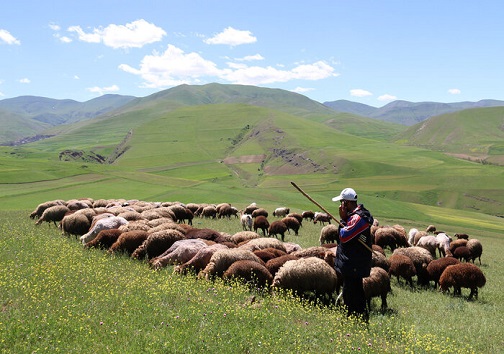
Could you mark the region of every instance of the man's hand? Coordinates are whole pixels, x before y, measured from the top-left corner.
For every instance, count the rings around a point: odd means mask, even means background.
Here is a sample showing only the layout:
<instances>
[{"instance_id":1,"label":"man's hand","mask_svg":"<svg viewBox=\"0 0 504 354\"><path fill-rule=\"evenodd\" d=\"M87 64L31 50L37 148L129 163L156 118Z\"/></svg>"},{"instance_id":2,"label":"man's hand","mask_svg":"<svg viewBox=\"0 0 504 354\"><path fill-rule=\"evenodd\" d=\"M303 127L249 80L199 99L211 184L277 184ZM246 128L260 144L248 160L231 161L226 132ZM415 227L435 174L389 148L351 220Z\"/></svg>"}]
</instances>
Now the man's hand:
<instances>
[{"instance_id":1,"label":"man's hand","mask_svg":"<svg viewBox=\"0 0 504 354\"><path fill-rule=\"evenodd\" d=\"M346 221L348 219L348 215L345 204L344 202L340 204L339 211L340 218L344 221Z\"/></svg>"}]
</instances>

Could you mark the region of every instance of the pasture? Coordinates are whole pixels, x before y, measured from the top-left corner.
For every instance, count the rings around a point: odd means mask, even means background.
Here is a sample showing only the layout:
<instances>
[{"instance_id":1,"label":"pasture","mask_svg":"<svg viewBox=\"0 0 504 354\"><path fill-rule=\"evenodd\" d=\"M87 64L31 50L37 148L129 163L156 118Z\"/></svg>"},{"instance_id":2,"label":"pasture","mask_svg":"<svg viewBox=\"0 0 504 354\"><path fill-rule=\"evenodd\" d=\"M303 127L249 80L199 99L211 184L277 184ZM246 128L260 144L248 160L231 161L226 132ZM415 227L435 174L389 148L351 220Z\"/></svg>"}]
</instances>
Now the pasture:
<instances>
[{"instance_id":1,"label":"pasture","mask_svg":"<svg viewBox=\"0 0 504 354\"><path fill-rule=\"evenodd\" d=\"M0 292L2 307L0 314L0 351L5 353L36 352L75 352L92 351L96 353L120 352L175 353L211 352L234 353L294 352L315 353L355 352L378 353L386 352L401 353L496 353L504 350L502 335L504 298L502 294L504 270L499 264L504 247L498 222L493 217L477 226L470 214L439 213L438 209L415 210L413 204L400 213L401 219L387 217L392 206L384 202L376 215L382 224L400 223L407 229L412 226L423 228L426 224L406 217L415 213L436 215L435 226L451 234L465 232L483 243L482 269L488 279L477 300L467 301L468 289L463 289L461 298L432 289L410 288L392 279L392 292L388 298L389 309L385 314L379 311L380 301L374 298L369 327L347 319L339 308L325 308L301 302L293 297L253 290L237 283L229 284L219 280L213 282L174 274L171 266L158 271L151 270L145 261L132 260L124 255L110 255L101 250L86 249L73 237L64 237L53 225L43 224L37 227L28 216L31 210L5 210L0 212ZM305 222L298 236L286 234L286 240L307 247L317 245L321 226ZM210 228L232 234L242 229L238 220L212 220L195 218L193 226Z\"/></svg>"}]
</instances>

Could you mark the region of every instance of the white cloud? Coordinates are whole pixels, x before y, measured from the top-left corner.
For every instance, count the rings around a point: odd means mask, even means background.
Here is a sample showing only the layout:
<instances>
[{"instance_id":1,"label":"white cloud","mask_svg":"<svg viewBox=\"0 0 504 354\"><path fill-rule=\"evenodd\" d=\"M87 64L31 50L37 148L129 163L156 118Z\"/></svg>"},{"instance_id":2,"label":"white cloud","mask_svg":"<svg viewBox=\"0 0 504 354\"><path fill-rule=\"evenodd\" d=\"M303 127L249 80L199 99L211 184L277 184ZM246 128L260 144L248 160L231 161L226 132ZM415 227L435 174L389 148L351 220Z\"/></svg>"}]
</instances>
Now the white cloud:
<instances>
[{"instance_id":1,"label":"white cloud","mask_svg":"<svg viewBox=\"0 0 504 354\"><path fill-rule=\"evenodd\" d=\"M87 88L88 91L94 93L98 93L101 95L108 92L114 92L119 91L119 87L117 85L113 85L111 86L106 87L102 87L94 86L96 87Z\"/></svg>"},{"instance_id":2,"label":"white cloud","mask_svg":"<svg viewBox=\"0 0 504 354\"><path fill-rule=\"evenodd\" d=\"M26 78L23 78L19 80L20 83L25 84L29 84L31 82L30 79Z\"/></svg>"},{"instance_id":3,"label":"white cloud","mask_svg":"<svg viewBox=\"0 0 504 354\"><path fill-rule=\"evenodd\" d=\"M81 78L77 75L75 75L72 77L76 80L79 80Z\"/></svg>"},{"instance_id":4,"label":"white cloud","mask_svg":"<svg viewBox=\"0 0 504 354\"><path fill-rule=\"evenodd\" d=\"M461 94L461 90L454 88L455 89L450 89L449 88L448 93L456 95L459 94Z\"/></svg>"},{"instance_id":5,"label":"white cloud","mask_svg":"<svg viewBox=\"0 0 504 354\"><path fill-rule=\"evenodd\" d=\"M0 91L0 97L5 96L3 92Z\"/></svg>"},{"instance_id":6,"label":"white cloud","mask_svg":"<svg viewBox=\"0 0 504 354\"><path fill-rule=\"evenodd\" d=\"M161 41L166 32L161 28L142 19L123 25L110 24L110 25L104 28L95 28L92 32L87 33L79 26L72 26L68 28L68 31L77 33L79 40L90 43L98 43L103 42L103 44L114 49L121 48L140 48L147 44Z\"/></svg>"},{"instance_id":7,"label":"white cloud","mask_svg":"<svg viewBox=\"0 0 504 354\"><path fill-rule=\"evenodd\" d=\"M263 55L257 54L254 55L246 56L242 58L237 58L234 60L239 61L255 61L262 60L266 59L262 56Z\"/></svg>"},{"instance_id":8,"label":"white cloud","mask_svg":"<svg viewBox=\"0 0 504 354\"><path fill-rule=\"evenodd\" d=\"M50 29L54 30L55 31L60 31L61 27L59 25L52 23L49 24Z\"/></svg>"},{"instance_id":9,"label":"white cloud","mask_svg":"<svg viewBox=\"0 0 504 354\"><path fill-rule=\"evenodd\" d=\"M304 93L316 90L313 88L296 87L295 89L291 90L292 91L298 93Z\"/></svg>"},{"instance_id":10,"label":"white cloud","mask_svg":"<svg viewBox=\"0 0 504 354\"><path fill-rule=\"evenodd\" d=\"M256 37L254 37L250 31L237 30L231 27L228 27L220 33L211 38L204 40L205 43L210 44L222 44L234 46L253 43L257 41Z\"/></svg>"},{"instance_id":11,"label":"white cloud","mask_svg":"<svg viewBox=\"0 0 504 354\"><path fill-rule=\"evenodd\" d=\"M3 42L10 45L15 44L20 45L21 43L20 41L10 34L10 32L6 30L2 29L0 29L0 43Z\"/></svg>"},{"instance_id":12,"label":"white cloud","mask_svg":"<svg viewBox=\"0 0 504 354\"><path fill-rule=\"evenodd\" d=\"M361 97L371 96L373 95L371 92L361 89L354 89L350 90L350 96Z\"/></svg>"},{"instance_id":13,"label":"white cloud","mask_svg":"<svg viewBox=\"0 0 504 354\"><path fill-rule=\"evenodd\" d=\"M72 41L72 39L66 36L57 36L57 37L61 42L66 43L71 43Z\"/></svg>"},{"instance_id":14,"label":"white cloud","mask_svg":"<svg viewBox=\"0 0 504 354\"><path fill-rule=\"evenodd\" d=\"M397 100L397 97L393 95L385 94L378 97L379 102L380 101L392 101Z\"/></svg>"}]
</instances>

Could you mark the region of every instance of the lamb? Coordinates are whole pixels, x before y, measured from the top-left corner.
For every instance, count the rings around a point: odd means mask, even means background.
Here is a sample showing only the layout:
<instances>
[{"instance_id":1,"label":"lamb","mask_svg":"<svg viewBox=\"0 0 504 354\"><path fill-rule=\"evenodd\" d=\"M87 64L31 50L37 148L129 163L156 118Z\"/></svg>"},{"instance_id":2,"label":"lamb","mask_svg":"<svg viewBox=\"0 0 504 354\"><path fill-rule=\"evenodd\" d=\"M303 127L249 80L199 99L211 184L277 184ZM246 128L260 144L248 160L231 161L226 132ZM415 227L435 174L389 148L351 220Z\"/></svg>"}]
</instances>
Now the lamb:
<instances>
[{"instance_id":1,"label":"lamb","mask_svg":"<svg viewBox=\"0 0 504 354\"><path fill-rule=\"evenodd\" d=\"M146 240L135 250L131 256L131 258L136 259L141 259L147 256L147 259L150 260L161 255L168 249L177 241L181 240L185 238L184 234L179 231L175 229L167 229L163 230L149 234Z\"/></svg>"},{"instance_id":2,"label":"lamb","mask_svg":"<svg viewBox=\"0 0 504 354\"><path fill-rule=\"evenodd\" d=\"M268 287L271 285L273 278L271 274L265 266L253 260L240 260L233 262L223 274L222 279L228 280L235 279L245 281L246 283L255 287L262 288Z\"/></svg>"},{"instance_id":3,"label":"lamb","mask_svg":"<svg viewBox=\"0 0 504 354\"><path fill-rule=\"evenodd\" d=\"M92 240L88 242L83 246L86 248L92 248L94 247L102 249L109 249L118 239L122 232L120 229L105 229L100 231L96 237Z\"/></svg>"},{"instance_id":4,"label":"lamb","mask_svg":"<svg viewBox=\"0 0 504 354\"><path fill-rule=\"evenodd\" d=\"M400 277L404 278L409 285L413 288L413 282L412 277L416 275L416 269L412 260L408 256L396 253L394 253L388 258L390 265L388 272L389 276L396 276L399 284L400 282Z\"/></svg>"},{"instance_id":5,"label":"lamb","mask_svg":"<svg viewBox=\"0 0 504 354\"><path fill-rule=\"evenodd\" d=\"M242 228L245 232L247 230L252 231L253 221L253 219L251 215L249 214L242 214L240 217L240 222L242 226Z\"/></svg>"},{"instance_id":6,"label":"lamb","mask_svg":"<svg viewBox=\"0 0 504 354\"><path fill-rule=\"evenodd\" d=\"M60 222L59 227L61 230L63 235L68 235L66 236L74 235L79 237L86 233L89 229L91 225L89 218L83 213L78 212L73 212L66 214Z\"/></svg>"},{"instance_id":7,"label":"lamb","mask_svg":"<svg viewBox=\"0 0 504 354\"><path fill-rule=\"evenodd\" d=\"M371 298L381 296L381 311L384 312L387 308L387 296L389 292L391 292L390 278L387 272L383 269L379 267L372 267L369 277L363 278L363 286L368 309L371 310Z\"/></svg>"},{"instance_id":8,"label":"lamb","mask_svg":"<svg viewBox=\"0 0 504 354\"><path fill-rule=\"evenodd\" d=\"M116 242L108 249L108 253L124 252L130 255L147 239L149 235L146 231L138 230L130 231L121 233Z\"/></svg>"},{"instance_id":9,"label":"lamb","mask_svg":"<svg viewBox=\"0 0 504 354\"><path fill-rule=\"evenodd\" d=\"M431 281L435 281L433 282L436 289L441 275L446 268L450 265L459 264L460 261L453 257L444 257L431 261L427 267L427 272Z\"/></svg>"},{"instance_id":10,"label":"lamb","mask_svg":"<svg viewBox=\"0 0 504 354\"><path fill-rule=\"evenodd\" d=\"M273 216L276 217L286 217L290 212L290 208L286 207L278 207L280 208L276 208L273 212Z\"/></svg>"},{"instance_id":11,"label":"lamb","mask_svg":"<svg viewBox=\"0 0 504 354\"><path fill-rule=\"evenodd\" d=\"M256 233L258 229L262 230L263 234L263 236L267 236L269 234L267 233L270 225L266 217L262 215L256 216L253 222L253 228Z\"/></svg>"},{"instance_id":12,"label":"lamb","mask_svg":"<svg viewBox=\"0 0 504 354\"><path fill-rule=\"evenodd\" d=\"M424 286L429 284L429 278L426 269L428 265L433 259L433 258L429 251L421 247L413 246L414 247L400 248L394 250L393 254L401 254L407 256L412 260L415 267L417 278L417 284Z\"/></svg>"},{"instance_id":13,"label":"lamb","mask_svg":"<svg viewBox=\"0 0 504 354\"><path fill-rule=\"evenodd\" d=\"M300 258L291 254L285 254L285 255L274 258L271 259L266 262L265 266L273 277L275 276L278 271L285 263L286 262L290 260L296 260Z\"/></svg>"},{"instance_id":14,"label":"lamb","mask_svg":"<svg viewBox=\"0 0 504 354\"><path fill-rule=\"evenodd\" d=\"M339 237L339 228L337 225L329 224L321 228L319 240L320 245L322 245L325 243L330 243L337 242L337 241Z\"/></svg>"},{"instance_id":15,"label":"lamb","mask_svg":"<svg viewBox=\"0 0 504 354\"><path fill-rule=\"evenodd\" d=\"M314 224L320 223L321 225L325 225L326 221L329 224L331 224L331 218L328 214L324 213L316 212L318 213L315 213L313 221Z\"/></svg>"},{"instance_id":16,"label":"lamb","mask_svg":"<svg viewBox=\"0 0 504 354\"><path fill-rule=\"evenodd\" d=\"M197 274L207 266L213 254L217 251L223 249L227 249L228 247L222 244L217 243L212 245L207 246L200 249L198 251L191 259L184 263L175 267L174 272L182 274L185 274L190 271Z\"/></svg>"},{"instance_id":17,"label":"lamb","mask_svg":"<svg viewBox=\"0 0 504 354\"><path fill-rule=\"evenodd\" d=\"M295 235L298 235L298 232L301 225L297 219L293 217L284 217L284 218L280 220L287 226L287 230L291 230L294 231Z\"/></svg>"},{"instance_id":18,"label":"lamb","mask_svg":"<svg viewBox=\"0 0 504 354\"><path fill-rule=\"evenodd\" d=\"M57 205L49 207L48 208L44 210L41 216L34 225L40 225L43 221L50 223L52 222L57 228L57 222L59 223L70 210L67 206L63 205Z\"/></svg>"},{"instance_id":19,"label":"lamb","mask_svg":"<svg viewBox=\"0 0 504 354\"><path fill-rule=\"evenodd\" d=\"M203 276L207 279L210 279L214 277L221 277L224 273L235 261L242 260L250 260L255 261L258 263L263 264L264 262L251 251L237 248L233 249L224 249L216 251L212 256L208 264L201 272L201 276Z\"/></svg>"},{"instance_id":20,"label":"lamb","mask_svg":"<svg viewBox=\"0 0 504 354\"><path fill-rule=\"evenodd\" d=\"M326 304L330 302L335 291L339 291L340 286L337 274L334 268L327 264L324 260L317 257L310 257L306 258L301 258L297 260L292 260L285 262L275 275L273 279L272 288L292 291L293 294L302 298L311 298L312 296Z\"/></svg>"},{"instance_id":21,"label":"lamb","mask_svg":"<svg viewBox=\"0 0 504 354\"><path fill-rule=\"evenodd\" d=\"M170 264L182 264L187 262L197 254L199 250L203 248L209 246L208 241L197 239L183 239L177 241L161 255L150 260L149 264L152 268L157 270Z\"/></svg>"},{"instance_id":22,"label":"lamb","mask_svg":"<svg viewBox=\"0 0 504 354\"><path fill-rule=\"evenodd\" d=\"M281 236L281 240L284 241L285 233L288 229L285 223L281 220L274 220L270 225L268 229L268 234L271 236L275 236L279 235Z\"/></svg>"},{"instance_id":23,"label":"lamb","mask_svg":"<svg viewBox=\"0 0 504 354\"><path fill-rule=\"evenodd\" d=\"M121 217L115 216L108 216L110 217L105 217L97 219L96 223L92 224L91 229L87 233L80 237L80 241L84 244L94 239L98 234L101 230L119 228L120 226L128 224L127 220Z\"/></svg>"},{"instance_id":24,"label":"lamb","mask_svg":"<svg viewBox=\"0 0 504 354\"><path fill-rule=\"evenodd\" d=\"M477 239L471 239L467 242L466 246L469 250L471 255L471 259L474 264L476 258L480 259L479 260L479 264L481 265L481 257L483 249L481 242Z\"/></svg>"},{"instance_id":25,"label":"lamb","mask_svg":"<svg viewBox=\"0 0 504 354\"><path fill-rule=\"evenodd\" d=\"M475 265L471 263L461 263L459 264L451 265L446 268L441 275L439 280L440 290L444 292L448 291L450 287L454 287L454 295L461 295L461 288L469 288L471 291L468 300L471 300L473 297L478 298L478 288L483 287L486 283L486 279L482 271Z\"/></svg>"}]
</instances>

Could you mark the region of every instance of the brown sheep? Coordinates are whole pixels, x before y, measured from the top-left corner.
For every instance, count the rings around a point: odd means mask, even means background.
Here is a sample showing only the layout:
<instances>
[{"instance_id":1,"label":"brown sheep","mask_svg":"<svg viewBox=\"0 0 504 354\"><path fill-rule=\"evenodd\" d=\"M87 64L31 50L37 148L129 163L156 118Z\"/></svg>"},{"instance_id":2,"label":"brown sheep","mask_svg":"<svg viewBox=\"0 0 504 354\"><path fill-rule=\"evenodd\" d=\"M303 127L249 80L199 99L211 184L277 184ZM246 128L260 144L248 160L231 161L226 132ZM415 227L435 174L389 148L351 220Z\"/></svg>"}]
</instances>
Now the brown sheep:
<instances>
[{"instance_id":1,"label":"brown sheep","mask_svg":"<svg viewBox=\"0 0 504 354\"><path fill-rule=\"evenodd\" d=\"M253 260L240 260L233 262L223 274L223 279L228 280L235 279L239 280L244 281L248 284L255 287L262 288L268 287L272 284L273 277L265 266Z\"/></svg>"},{"instance_id":2,"label":"brown sheep","mask_svg":"<svg viewBox=\"0 0 504 354\"><path fill-rule=\"evenodd\" d=\"M400 282L400 277L404 278L409 285L413 288L413 282L412 277L416 275L416 270L413 262L408 256L400 254L394 253L389 258L390 266L388 272L390 276L396 276L399 284Z\"/></svg>"},{"instance_id":3,"label":"brown sheep","mask_svg":"<svg viewBox=\"0 0 504 354\"><path fill-rule=\"evenodd\" d=\"M149 234L146 240L132 253L131 258L138 259L142 259L146 257L149 260L162 254L173 245L176 241L184 239L186 237L181 232L175 229L166 229Z\"/></svg>"},{"instance_id":4,"label":"brown sheep","mask_svg":"<svg viewBox=\"0 0 504 354\"><path fill-rule=\"evenodd\" d=\"M458 239L451 242L450 245L449 249L452 254L453 254L456 248L462 246L466 246L468 241L469 240L463 239Z\"/></svg>"},{"instance_id":5,"label":"brown sheep","mask_svg":"<svg viewBox=\"0 0 504 354\"><path fill-rule=\"evenodd\" d=\"M274 220L270 225L268 229L268 235L273 236L281 235L281 240L284 241L285 233L288 229L285 223L281 220Z\"/></svg>"},{"instance_id":6,"label":"brown sheep","mask_svg":"<svg viewBox=\"0 0 504 354\"><path fill-rule=\"evenodd\" d=\"M383 269L379 267L372 267L369 277L363 278L363 286L368 309L371 310L371 299L374 297L381 297L381 311L383 312L388 308L387 301L387 296L389 292L391 292L390 278L387 272Z\"/></svg>"},{"instance_id":7,"label":"brown sheep","mask_svg":"<svg viewBox=\"0 0 504 354\"><path fill-rule=\"evenodd\" d=\"M251 215L254 219L255 218L259 216L263 216L267 218L269 214L267 210L263 208L258 208L254 210Z\"/></svg>"},{"instance_id":8,"label":"brown sheep","mask_svg":"<svg viewBox=\"0 0 504 354\"><path fill-rule=\"evenodd\" d=\"M192 272L195 274L197 274L207 266L212 256L215 252L219 250L228 248L227 246L217 243L215 244L200 248L196 254L189 260L182 264L175 267L174 272L182 274L186 274L188 272Z\"/></svg>"},{"instance_id":9,"label":"brown sheep","mask_svg":"<svg viewBox=\"0 0 504 354\"><path fill-rule=\"evenodd\" d=\"M393 254L401 254L407 256L412 260L415 267L417 278L417 283L422 286L425 286L429 284L429 278L426 269L428 265L433 259L433 258L429 251L421 247L413 246L414 247L400 248L396 249Z\"/></svg>"},{"instance_id":10,"label":"brown sheep","mask_svg":"<svg viewBox=\"0 0 504 354\"><path fill-rule=\"evenodd\" d=\"M471 239L467 242L466 246L469 250L471 255L471 259L474 264L476 258L480 259L479 260L479 264L481 265L481 257L483 249L481 242L477 239Z\"/></svg>"},{"instance_id":11,"label":"brown sheep","mask_svg":"<svg viewBox=\"0 0 504 354\"><path fill-rule=\"evenodd\" d=\"M301 228L302 226L303 216L301 214L297 213L290 213L286 216L289 217L294 217L299 223Z\"/></svg>"},{"instance_id":12,"label":"brown sheep","mask_svg":"<svg viewBox=\"0 0 504 354\"><path fill-rule=\"evenodd\" d=\"M235 261L242 260L251 260L261 264L265 263L251 251L236 248L234 249L224 249L216 251L212 256L207 266L201 271L201 275L208 279L215 277L221 277L224 273Z\"/></svg>"},{"instance_id":13,"label":"brown sheep","mask_svg":"<svg viewBox=\"0 0 504 354\"><path fill-rule=\"evenodd\" d=\"M373 252L372 255L372 267L379 267L383 269L388 272L390 267L390 263L389 259L387 259L385 255L379 252Z\"/></svg>"},{"instance_id":14,"label":"brown sheep","mask_svg":"<svg viewBox=\"0 0 504 354\"><path fill-rule=\"evenodd\" d=\"M320 245L322 245L326 243L333 243L338 241L339 235L339 227L336 225L332 224L328 224L322 228L320 232L319 241Z\"/></svg>"},{"instance_id":15,"label":"brown sheep","mask_svg":"<svg viewBox=\"0 0 504 354\"><path fill-rule=\"evenodd\" d=\"M147 239L149 235L146 231L138 230L130 231L121 233L116 242L108 249L108 253L120 252L124 252L130 255Z\"/></svg>"},{"instance_id":16,"label":"brown sheep","mask_svg":"<svg viewBox=\"0 0 504 354\"><path fill-rule=\"evenodd\" d=\"M314 220L315 214L313 211L303 211L301 214L303 218L303 219L307 220L312 221Z\"/></svg>"},{"instance_id":17,"label":"brown sheep","mask_svg":"<svg viewBox=\"0 0 504 354\"><path fill-rule=\"evenodd\" d=\"M122 232L120 229L114 228L116 229L106 229L102 230L98 233L97 237L92 240L88 242L83 246L86 248L92 248L94 247L102 249L109 249L118 239Z\"/></svg>"},{"instance_id":18,"label":"brown sheep","mask_svg":"<svg viewBox=\"0 0 504 354\"><path fill-rule=\"evenodd\" d=\"M75 212L71 212L66 214L60 222L59 227L62 231L62 234L69 236L72 235L77 236L81 236L88 232L91 225L90 219L83 213L77 211Z\"/></svg>"},{"instance_id":19,"label":"brown sheep","mask_svg":"<svg viewBox=\"0 0 504 354\"><path fill-rule=\"evenodd\" d=\"M52 222L56 227L58 226L57 222L59 223L70 210L66 205L56 205L47 208L44 210L40 218L37 220L36 225L40 225L44 221L50 224Z\"/></svg>"},{"instance_id":20,"label":"brown sheep","mask_svg":"<svg viewBox=\"0 0 504 354\"><path fill-rule=\"evenodd\" d=\"M468 300L471 300L473 296L477 299L478 295L478 288L483 287L486 283L486 279L482 271L475 265L471 263L461 263L459 264L451 265L446 268L441 275L439 280L440 290L444 292L448 291L450 287L454 287L454 295L461 295L461 288L469 288L471 291Z\"/></svg>"},{"instance_id":21,"label":"brown sheep","mask_svg":"<svg viewBox=\"0 0 504 354\"><path fill-rule=\"evenodd\" d=\"M30 215L31 220L32 219L36 219L40 218L45 210L50 207L58 205L65 205L65 201L63 200L53 200L51 201L47 201L43 203L40 203Z\"/></svg>"},{"instance_id":22,"label":"brown sheep","mask_svg":"<svg viewBox=\"0 0 504 354\"><path fill-rule=\"evenodd\" d=\"M249 240L258 238L262 237L257 233L252 231L248 231L247 230L243 231L240 231L231 236L231 239L233 243L239 244L245 241L249 241Z\"/></svg>"},{"instance_id":23,"label":"brown sheep","mask_svg":"<svg viewBox=\"0 0 504 354\"><path fill-rule=\"evenodd\" d=\"M274 258L266 262L265 266L269 271L272 275L274 277L278 270L282 267L284 263L290 260L295 260L300 258L291 254L285 254L285 255Z\"/></svg>"},{"instance_id":24,"label":"brown sheep","mask_svg":"<svg viewBox=\"0 0 504 354\"><path fill-rule=\"evenodd\" d=\"M320 223L321 225L325 225L325 223L331 224L331 218L328 214L324 213L316 212L313 221L314 224Z\"/></svg>"},{"instance_id":25,"label":"brown sheep","mask_svg":"<svg viewBox=\"0 0 504 354\"><path fill-rule=\"evenodd\" d=\"M207 241L199 239L183 239L177 241L161 255L150 260L149 264L152 268L157 270L170 264L182 264L187 262L193 258L199 251L199 250L208 246L210 241Z\"/></svg>"},{"instance_id":26,"label":"brown sheep","mask_svg":"<svg viewBox=\"0 0 504 354\"><path fill-rule=\"evenodd\" d=\"M280 221L284 222L287 227L287 231L288 230L290 234L290 230L294 231L295 235L297 235L301 225L297 219L293 217L285 217Z\"/></svg>"},{"instance_id":27,"label":"brown sheep","mask_svg":"<svg viewBox=\"0 0 504 354\"><path fill-rule=\"evenodd\" d=\"M456 237L458 239L464 239L468 240L469 238L469 236L467 234L463 233L457 233L453 236Z\"/></svg>"},{"instance_id":28,"label":"brown sheep","mask_svg":"<svg viewBox=\"0 0 504 354\"><path fill-rule=\"evenodd\" d=\"M439 279L444 270L450 265L459 264L460 261L453 257L444 257L431 261L427 267L427 271L429 276L429 280L433 281L436 289L439 282Z\"/></svg>"},{"instance_id":29,"label":"brown sheep","mask_svg":"<svg viewBox=\"0 0 504 354\"><path fill-rule=\"evenodd\" d=\"M287 253L283 251L275 248L266 248L264 249L254 250L253 253L266 263L269 260L286 254Z\"/></svg>"},{"instance_id":30,"label":"brown sheep","mask_svg":"<svg viewBox=\"0 0 504 354\"><path fill-rule=\"evenodd\" d=\"M470 249L466 246L460 246L456 248L453 253L453 257L459 260L464 260L465 262L469 262L471 259L471 254Z\"/></svg>"},{"instance_id":31,"label":"brown sheep","mask_svg":"<svg viewBox=\"0 0 504 354\"><path fill-rule=\"evenodd\" d=\"M268 230L270 225L266 217L262 215L258 215L254 220L253 224L253 228L256 233L258 229L262 230L263 236L267 236L268 234Z\"/></svg>"}]
</instances>

